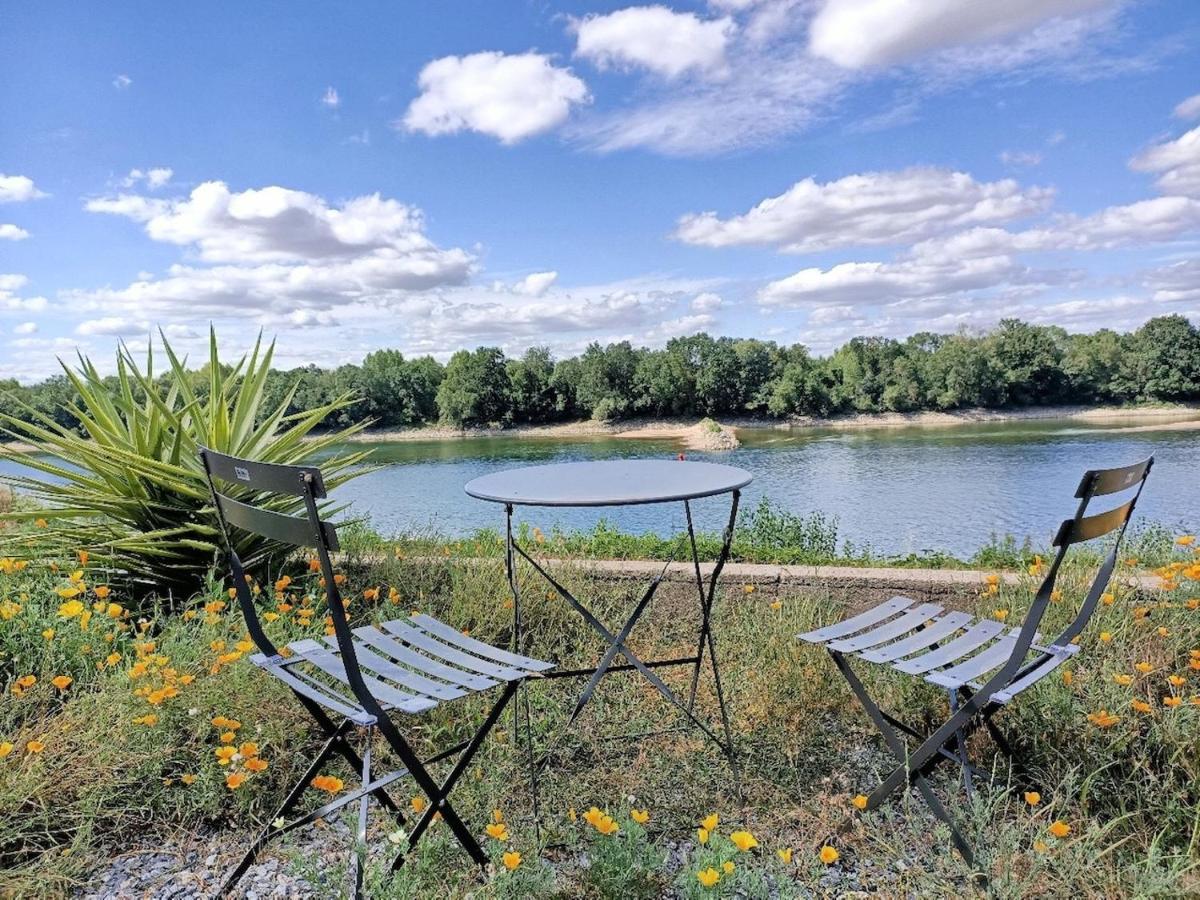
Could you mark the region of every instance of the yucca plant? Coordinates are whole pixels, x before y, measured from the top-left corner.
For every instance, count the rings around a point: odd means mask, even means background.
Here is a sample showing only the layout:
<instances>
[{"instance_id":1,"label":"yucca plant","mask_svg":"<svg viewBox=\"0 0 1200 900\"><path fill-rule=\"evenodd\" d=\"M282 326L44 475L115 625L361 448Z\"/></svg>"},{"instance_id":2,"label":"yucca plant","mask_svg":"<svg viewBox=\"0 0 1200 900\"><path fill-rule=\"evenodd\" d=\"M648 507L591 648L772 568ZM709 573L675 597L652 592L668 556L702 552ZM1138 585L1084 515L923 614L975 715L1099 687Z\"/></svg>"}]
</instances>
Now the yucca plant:
<instances>
[{"instance_id":1,"label":"yucca plant","mask_svg":"<svg viewBox=\"0 0 1200 900\"><path fill-rule=\"evenodd\" d=\"M203 584L217 553L218 530L198 453L201 446L263 461L293 465L319 459L330 489L362 473L366 452L329 452L367 423L313 435L312 431L327 417L354 402L349 393L302 413L287 414L295 385L273 409L264 408L264 390L275 346L258 339L252 351L232 365L221 364L215 333L210 332L208 372L189 372L164 336L161 342L169 367L157 376L153 348L147 351L144 368L124 345L118 350L116 376L106 380L82 353L76 368L61 364L79 399L67 407L80 424L79 430L58 423L11 396L0 410L0 430L33 448L31 453L0 447L0 456L36 473L4 476L0 479L34 502L9 512L7 518L37 522L38 528L20 530L1 544L0 556L65 558L86 550L92 562L107 567L111 580L123 580L146 593L154 591L177 600L188 597ZM272 541L248 535L240 540L238 552L250 566L283 549ZM276 498L269 507L282 512L300 512L299 500Z\"/></svg>"}]
</instances>

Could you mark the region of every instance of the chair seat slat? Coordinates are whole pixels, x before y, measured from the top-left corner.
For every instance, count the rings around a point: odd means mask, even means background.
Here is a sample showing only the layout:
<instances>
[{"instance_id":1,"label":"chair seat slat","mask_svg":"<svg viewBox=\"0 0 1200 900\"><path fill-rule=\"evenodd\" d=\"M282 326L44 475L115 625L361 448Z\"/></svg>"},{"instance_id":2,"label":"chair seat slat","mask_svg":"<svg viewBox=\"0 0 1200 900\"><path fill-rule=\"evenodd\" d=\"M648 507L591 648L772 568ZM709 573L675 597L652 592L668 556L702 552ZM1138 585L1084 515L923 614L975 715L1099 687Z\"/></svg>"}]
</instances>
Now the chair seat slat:
<instances>
[{"instance_id":1,"label":"chair seat slat","mask_svg":"<svg viewBox=\"0 0 1200 900\"><path fill-rule=\"evenodd\" d=\"M943 646L921 655L895 663L892 668L907 674L920 674L949 664L982 646L1002 631L1004 626L999 622L985 619L973 625L962 634Z\"/></svg>"},{"instance_id":2,"label":"chair seat slat","mask_svg":"<svg viewBox=\"0 0 1200 900\"><path fill-rule=\"evenodd\" d=\"M367 688L377 700L408 713L415 713L427 710L437 705L436 701L403 692L367 674L363 674L362 678ZM311 640L302 640L289 645L290 648L308 662L327 674L344 683L349 684L344 664L339 655L325 649L323 645Z\"/></svg>"},{"instance_id":3,"label":"chair seat slat","mask_svg":"<svg viewBox=\"0 0 1200 900\"><path fill-rule=\"evenodd\" d=\"M943 607L938 604L927 603L908 610L902 615L874 628L849 637L833 641L827 645L829 649L841 652L853 652L870 648L894 639L913 630L943 611Z\"/></svg>"},{"instance_id":4,"label":"chair seat slat","mask_svg":"<svg viewBox=\"0 0 1200 900\"><path fill-rule=\"evenodd\" d=\"M887 663L913 654L945 639L971 621L971 616L967 613L955 611L938 618L929 626L901 640L862 652L858 656L867 661L877 663Z\"/></svg>"},{"instance_id":5,"label":"chair seat slat","mask_svg":"<svg viewBox=\"0 0 1200 900\"><path fill-rule=\"evenodd\" d=\"M925 681L949 688L956 688L964 685L1005 663L1012 654L1020 629L1015 627L978 653L949 668L928 674ZM1040 638L1035 636L1035 642Z\"/></svg>"},{"instance_id":6,"label":"chair seat slat","mask_svg":"<svg viewBox=\"0 0 1200 900\"><path fill-rule=\"evenodd\" d=\"M453 664L484 675L506 681L512 681L526 677L527 673L515 668L499 665L471 655L455 647L443 643L424 631L404 621L394 620L383 623L384 629L426 654L431 654Z\"/></svg>"},{"instance_id":7,"label":"chair seat slat","mask_svg":"<svg viewBox=\"0 0 1200 900\"><path fill-rule=\"evenodd\" d=\"M362 668L398 684L402 687L419 695L423 695L439 701L450 700L464 695L465 691L450 685L423 676L401 666L377 654L366 644L356 641L354 645L356 658ZM337 649L337 637L330 636L325 638L325 643L333 650Z\"/></svg>"},{"instance_id":8,"label":"chair seat slat","mask_svg":"<svg viewBox=\"0 0 1200 900\"><path fill-rule=\"evenodd\" d=\"M428 675L451 683L472 691L478 691L496 686L500 682L472 672L468 672L417 652L374 627L362 627L354 630L354 635L367 644L376 648L391 657Z\"/></svg>"},{"instance_id":9,"label":"chair seat slat","mask_svg":"<svg viewBox=\"0 0 1200 900\"><path fill-rule=\"evenodd\" d=\"M1063 663L1075 655L1062 648L1048 648L1049 658L1021 678L1013 682L1006 688L991 695L991 702L1007 705L1016 695L1049 675Z\"/></svg>"},{"instance_id":10,"label":"chair seat slat","mask_svg":"<svg viewBox=\"0 0 1200 900\"><path fill-rule=\"evenodd\" d=\"M903 597L894 597L854 617L799 635L799 639L814 643L820 643L850 635L877 624L911 606L914 600Z\"/></svg>"},{"instance_id":11,"label":"chair seat slat","mask_svg":"<svg viewBox=\"0 0 1200 900\"><path fill-rule=\"evenodd\" d=\"M410 621L417 626L444 641L455 645L476 655L529 672L541 672L554 668L554 664L513 653L472 638L430 616L423 614L418 614L411 617Z\"/></svg>"},{"instance_id":12,"label":"chair seat slat","mask_svg":"<svg viewBox=\"0 0 1200 900\"><path fill-rule=\"evenodd\" d=\"M353 701L335 694L309 679L298 677L298 673L291 673L287 667L300 660L296 656L282 663L269 663L261 654L257 654L250 660L294 691L347 718L356 719L364 713Z\"/></svg>"}]
</instances>

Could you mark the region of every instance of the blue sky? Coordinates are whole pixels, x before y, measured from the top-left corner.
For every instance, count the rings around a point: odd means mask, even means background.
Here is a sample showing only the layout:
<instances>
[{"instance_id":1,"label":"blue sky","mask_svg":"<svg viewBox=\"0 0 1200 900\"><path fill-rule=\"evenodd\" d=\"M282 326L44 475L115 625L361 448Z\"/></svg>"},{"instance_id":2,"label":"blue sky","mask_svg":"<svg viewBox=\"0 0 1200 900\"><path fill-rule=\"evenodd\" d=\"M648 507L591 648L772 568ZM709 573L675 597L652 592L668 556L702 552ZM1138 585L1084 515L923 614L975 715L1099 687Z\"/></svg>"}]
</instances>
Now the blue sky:
<instances>
[{"instance_id":1,"label":"blue sky","mask_svg":"<svg viewBox=\"0 0 1200 900\"><path fill-rule=\"evenodd\" d=\"M509 2L435 3L6 4L0 19L0 376L37 380L78 348L104 363L119 340L140 348L160 327L185 350L200 346L210 322L237 348L260 329L279 339L282 364L354 362L381 345L444 358L460 346L499 345L512 354L539 343L567 355L598 339L654 344L697 330L805 343L821 353L858 333L902 337L920 330L984 329L1006 314L1081 330L1133 328L1152 315L1178 312L1200 321L1200 5L1184 0L1013 0L999 5L945 0L730 0L667 5Z\"/></svg>"}]
</instances>

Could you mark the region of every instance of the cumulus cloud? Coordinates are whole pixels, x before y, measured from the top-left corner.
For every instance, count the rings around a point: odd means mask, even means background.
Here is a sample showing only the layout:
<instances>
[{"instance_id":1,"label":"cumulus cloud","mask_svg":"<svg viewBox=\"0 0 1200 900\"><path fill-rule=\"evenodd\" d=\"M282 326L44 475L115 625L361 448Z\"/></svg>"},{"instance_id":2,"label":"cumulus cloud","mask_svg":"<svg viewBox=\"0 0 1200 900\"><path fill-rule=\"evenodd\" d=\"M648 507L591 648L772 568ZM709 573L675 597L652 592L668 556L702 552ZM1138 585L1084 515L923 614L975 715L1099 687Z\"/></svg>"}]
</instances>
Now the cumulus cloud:
<instances>
[{"instance_id":1,"label":"cumulus cloud","mask_svg":"<svg viewBox=\"0 0 1200 900\"><path fill-rule=\"evenodd\" d=\"M1134 170L1159 174L1156 184L1163 193L1200 197L1200 125L1176 139L1158 144L1137 155L1129 163Z\"/></svg>"},{"instance_id":2,"label":"cumulus cloud","mask_svg":"<svg viewBox=\"0 0 1200 900\"><path fill-rule=\"evenodd\" d=\"M1023 189L1014 181L978 182L968 174L933 168L914 168L901 171L857 174L821 184L810 177L794 184L785 194L765 199L745 214L721 220L714 211L683 216L678 223L676 237L687 243L711 247L770 244L790 253L806 253L838 247L902 243L960 227L1014 219L1042 211L1052 199L1053 191L1038 187Z\"/></svg>"},{"instance_id":3,"label":"cumulus cloud","mask_svg":"<svg viewBox=\"0 0 1200 900\"><path fill-rule=\"evenodd\" d=\"M223 263L317 263L325 259L354 262L381 275L407 273L416 286L462 280L471 258L462 250L440 250L424 235L421 211L377 194L354 198L334 207L317 195L276 186L233 192L224 182L212 181L197 186L187 198L168 200L131 195L94 199L84 205L88 211L121 215L144 224L147 235L157 241L197 247L203 261Z\"/></svg>"},{"instance_id":4,"label":"cumulus cloud","mask_svg":"<svg viewBox=\"0 0 1200 900\"><path fill-rule=\"evenodd\" d=\"M827 0L811 22L809 46L812 53L848 69L858 69L906 62L933 51L958 45L994 42L1013 36L1056 17L1065 17L1113 6L1112 0L1007 0L1003 2L963 2L959 0Z\"/></svg>"},{"instance_id":5,"label":"cumulus cloud","mask_svg":"<svg viewBox=\"0 0 1200 900\"><path fill-rule=\"evenodd\" d=\"M421 72L418 81L421 93L410 105L403 119L403 127L435 136L470 130L496 137L503 143L512 144L556 127L566 120L573 106L588 102L590 97L586 84L567 69L554 66L548 56L532 52L510 55L498 52L482 52L464 56L447 56L427 64Z\"/></svg>"},{"instance_id":6,"label":"cumulus cloud","mask_svg":"<svg viewBox=\"0 0 1200 900\"><path fill-rule=\"evenodd\" d=\"M45 193L37 189L33 181L26 176L12 175L5 175L0 172L0 203L17 203L45 197Z\"/></svg>"},{"instance_id":7,"label":"cumulus cloud","mask_svg":"<svg viewBox=\"0 0 1200 900\"><path fill-rule=\"evenodd\" d=\"M127 74L119 74L114 77L112 84L117 90L126 90L132 85L133 81Z\"/></svg>"},{"instance_id":8,"label":"cumulus cloud","mask_svg":"<svg viewBox=\"0 0 1200 900\"><path fill-rule=\"evenodd\" d=\"M24 229L12 224L8 224L0 223L0 240L9 240L16 241L23 240L29 237L29 232Z\"/></svg>"},{"instance_id":9,"label":"cumulus cloud","mask_svg":"<svg viewBox=\"0 0 1200 900\"><path fill-rule=\"evenodd\" d=\"M45 310L48 305L46 298L40 296L32 297L24 297L18 296L18 292L28 285L28 278L22 274L12 273L0 273L0 311L15 311L38 312Z\"/></svg>"},{"instance_id":10,"label":"cumulus cloud","mask_svg":"<svg viewBox=\"0 0 1200 900\"><path fill-rule=\"evenodd\" d=\"M338 91L332 86L328 86L322 95L320 101L325 106L331 109L335 109L339 107L341 102Z\"/></svg>"},{"instance_id":11,"label":"cumulus cloud","mask_svg":"<svg viewBox=\"0 0 1200 900\"><path fill-rule=\"evenodd\" d=\"M536 297L542 297L558 278L558 271L543 271L529 274L512 286L512 291L517 294Z\"/></svg>"},{"instance_id":12,"label":"cumulus cloud","mask_svg":"<svg viewBox=\"0 0 1200 900\"><path fill-rule=\"evenodd\" d=\"M693 298L690 305L692 309L698 312L710 312L720 308L724 305L723 297L716 293L707 291L699 294Z\"/></svg>"},{"instance_id":13,"label":"cumulus cloud","mask_svg":"<svg viewBox=\"0 0 1200 900\"><path fill-rule=\"evenodd\" d=\"M31 321L26 321L14 326L13 330L14 334L25 336L35 334L38 330L38 323Z\"/></svg>"},{"instance_id":14,"label":"cumulus cloud","mask_svg":"<svg viewBox=\"0 0 1200 900\"><path fill-rule=\"evenodd\" d=\"M140 334L147 334L152 329L148 320L137 320L115 316L109 316L96 319L86 320L80 323L75 329L75 333L82 336L105 336L124 337Z\"/></svg>"},{"instance_id":15,"label":"cumulus cloud","mask_svg":"<svg viewBox=\"0 0 1200 900\"><path fill-rule=\"evenodd\" d=\"M693 13L680 13L660 5L625 8L605 15L594 14L573 22L577 40L576 56L587 59L600 67L642 67L672 80L691 70L704 73L720 73L725 67L726 46L736 27L729 17L705 21Z\"/></svg>"},{"instance_id":16,"label":"cumulus cloud","mask_svg":"<svg viewBox=\"0 0 1200 900\"><path fill-rule=\"evenodd\" d=\"M334 206L317 195L276 186L233 192L221 181L202 183L187 196L170 200L130 194L87 201L88 211L124 216L142 224L150 239L188 248L204 265L176 263L161 277L140 278L125 287L73 292L66 297L75 307L103 313L95 318L162 316L277 316L301 310L326 310L357 303L387 304L408 293L464 283L473 268L475 258L464 249L439 247L425 235L421 211L396 201L375 195L362 196Z\"/></svg>"},{"instance_id":17,"label":"cumulus cloud","mask_svg":"<svg viewBox=\"0 0 1200 900\"><path fill-rule=\"evenodd\" d=\"M908 297L925 297L979 290L1010 283L1042 281L1047 277L1019 264L1010 257L1001 255L963 260L906 259L894 262L848 262L835 265L828 269L812 267L768 284L760 291L759 300L763 306L796 307L811 304L861 304Z\"/></svg>"}]
</instances>

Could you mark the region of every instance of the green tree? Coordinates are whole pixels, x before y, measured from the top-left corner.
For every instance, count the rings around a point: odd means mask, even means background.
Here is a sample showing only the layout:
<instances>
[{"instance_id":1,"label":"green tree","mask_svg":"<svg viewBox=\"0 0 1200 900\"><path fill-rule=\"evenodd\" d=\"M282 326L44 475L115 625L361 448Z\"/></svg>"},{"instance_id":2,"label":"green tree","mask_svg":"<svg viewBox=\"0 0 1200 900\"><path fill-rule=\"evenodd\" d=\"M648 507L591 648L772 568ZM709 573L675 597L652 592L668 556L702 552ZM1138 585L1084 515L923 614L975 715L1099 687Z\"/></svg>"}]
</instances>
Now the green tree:
<instances>
[{"instance_id":1,"label":"green tree","mask_svg":"<svg viewBox=\"0 0 1200 900\"><path fill-rule=\"evenodd\" d=\"M580 359L580 374L576 394L577 404L594 418L602 420L621 418L632 409L635 375L639 356L646 351L635 351L628 340L603 347L597 341L589 345Z\"/></svg>"},{"instance_id":2,"label":"green tree","mask_svg":"<svg viewBox=\"0 0 1200 900\"><path fill-rule=\"evenodd\" d=\"M1123 356L1117 380L1118 393L1146 400L1182 401L1200 398L1200 331L1184 317L1178 314L1151 318L1129 338L1127 351Z\"/></svg>"},{"instance_id":3,"label":"green tree","mask_svg":"<svg viewBox=\"0 0 1200 900\"><path fill-rule=\"evenodd\" d=\"M1005 390L1005 402L1020 405L1034 405L1060 402L1066 397L1068 381L1062 367L1063 351L1060 345L1061 330L1031 325L1015 319L1003 319L987 341L988 349L995 369Z\"/></svg>"},{"instance_id":4,"label":"green tree","mask_svg":"<svg viewBox=\"0 0 1200 900\"><path fill-rule=\"evenodd\" d=\"M556 410L556 393L552 383L555 366L548 347L530 347L520 360L512 360L507 363L513 417L513 421L539 423L547 421L554 417Z\"/></svg>"},{"instance_id":5,"label":"green tree","mask_svg":"<svg viewBox=\"0 0 1200 900\"><path fill-rule=\"evenodd\" d=\"M444 377L437 391L437 403L442 420L457 427L484 425L503 422L509 417L510 409L508 375L502 350L494 347L482 347L472 351L460 350L452 356L446 368Z\"/></svg>"}]
</instances>

